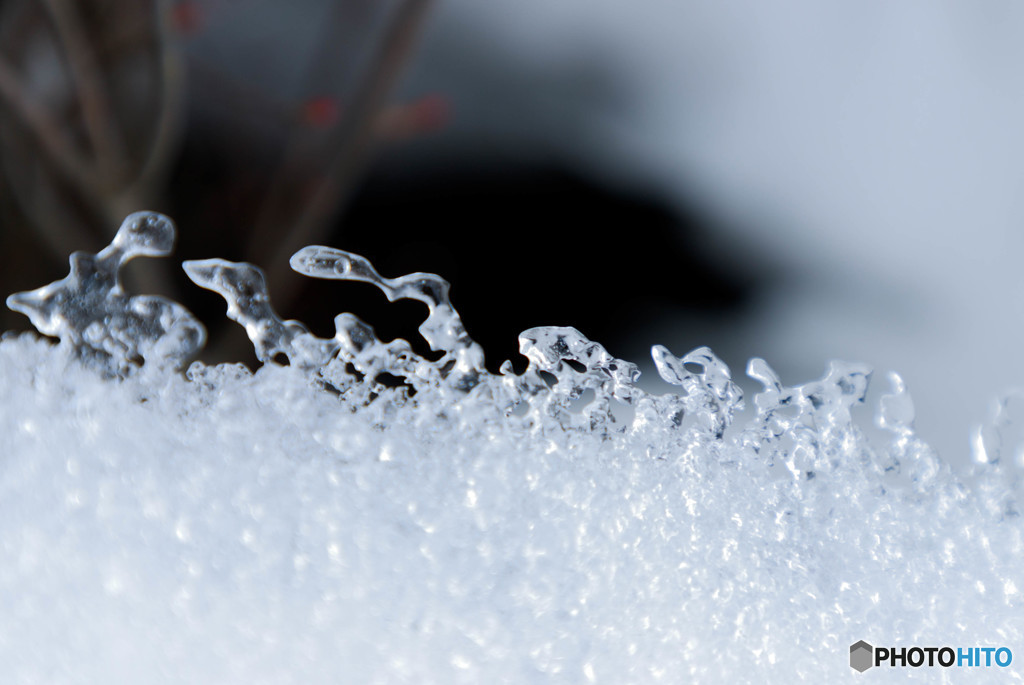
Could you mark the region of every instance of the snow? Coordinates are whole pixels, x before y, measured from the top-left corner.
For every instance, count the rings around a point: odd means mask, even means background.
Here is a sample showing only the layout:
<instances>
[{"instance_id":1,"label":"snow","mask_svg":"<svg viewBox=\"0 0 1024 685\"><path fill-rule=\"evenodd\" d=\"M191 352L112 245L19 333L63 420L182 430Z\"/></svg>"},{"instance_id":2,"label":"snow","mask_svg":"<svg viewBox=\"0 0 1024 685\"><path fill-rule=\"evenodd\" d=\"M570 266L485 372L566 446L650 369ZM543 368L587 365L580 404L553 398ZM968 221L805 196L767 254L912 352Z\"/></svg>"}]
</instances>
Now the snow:
<instances>
[{"instance_id":1,"label":"snow","mask_svg":"<svg viewBox=\"0 0 1024 685\"><path fill-rule=\"evenodd\" d=\"M407 346L378 341L354 318L339 317L338 338L322 341L261 307L263 325L245 325L258 346L283 333L289 367L269 361L253 374L239 365L181 367L179 354L196 339L170 333L165 366L109 342L127 339L117 308L138 312L129 325L148 332L146 313L169 311L151 300L141 313L114 279L61 282L87 290L111 315L83 319L73 296L53 309L52 286L10 300L50 310L61 344L28 334L0 340L0 662L5 682L275 682L444 683L513 682L831 682L847 675L850 643L1016 647L1023 637L1019 443L1013 397L979 437L978 462L971 471L953 472L915 435L913 404L898 375L880 402L879 438L866 437L872 418L864 415L870 368L834 361L819 381L789 387L759 358L747 370L763 389L744 403L727 367L706 347L679 357L659 346L653 354L662 378L680 391L656 396L637 387L636 369L570 328L537 328L519 336L530 365L523 375L484 372L437 278L422 274L386 281L355 255L308 247L300 264L316 275L367 280L429 299L437 362L417 357ZM259 280L230 281L251 272L220 260L189 265L192 277L219 285L235 315L261 296ZM147 215L132 215L121 229L131 234L164 225ZM931 669L893 669L872 674L880 678L935 677ZM983 677L1017 677L1014 665L971 673ZM397 388L374 382L382 368L406 380ZM85 321L90 336L72 334Z\"/></svg>"}]
</instances>

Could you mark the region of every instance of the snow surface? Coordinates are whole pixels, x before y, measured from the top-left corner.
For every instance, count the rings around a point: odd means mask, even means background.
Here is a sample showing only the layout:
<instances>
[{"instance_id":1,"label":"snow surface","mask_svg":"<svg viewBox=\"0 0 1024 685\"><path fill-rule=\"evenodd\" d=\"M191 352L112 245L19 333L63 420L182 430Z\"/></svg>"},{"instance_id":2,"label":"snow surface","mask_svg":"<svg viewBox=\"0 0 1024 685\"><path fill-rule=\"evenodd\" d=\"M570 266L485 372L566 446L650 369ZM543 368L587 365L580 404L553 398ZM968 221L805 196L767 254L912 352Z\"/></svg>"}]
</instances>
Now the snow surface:
<instances>
[{"instance_id":1,"label":"snow surface","mask_svg":"<svg viewBox=\"0 0 1024 685\"><path fill-rule=\"evenodd\" d=\"M253 376L234 367L206 368L195 379L104 381L47 343L25 335L0 342L0 383L6 390L0 421L3 460L0 464L0 598L0 661L6 682L418 682L828 682L848 675L847 646L860 639L897 644L1019 644L1023 633L1020 518L1005 518L984 489L961 492L945 477L920 494L911 488L882 491L880 478L854 456L860 444L840 449L841 462L808 480L780 478L746 452L685 454L659 445L661 427L614 439L556 428L532 431L512 422L435 417L424 423L416 410L398 413L383 427L367 411L352 413L294 369L268 365Z\"/></svg>"},{"instance_id":2,"label":"snow surface","mask_svg":"<svg viewBox=\"0 0 1024 685\"><path fill-rule=\"evenodd\" d=\"M268 362L254 374L235 364L174 371L120 348L125 332L102 329L117 316L87 321L91 336L70 336L83 313L75 308L74 277L10 301L58 312L47 321L64 331L59 346L29 334L0 340L0 668L4 682L350 682L354 683L605 682L833 682L850 676L848 645L862 639L878 645L1006 646L1019 652L1024 624L1020 555L1018 399L1011 398L978 439L974 472L955 475L914 435L913 406L898 376L880 403L881 443L869 441L854 411L864 400L871 371L862 365L833 363L820 381L787 388L761 359L747 370L764 388L744 405L726 367L706 347L678 358L663 347L652 350L660 375L680 392L651 395L637 388L635 368L568 328L534 328L519 337L531 365L523 375L474 373L474 347L445 301L441 280L422 273L388 281L355 255L309 247L299 267L416 293L432 303L429 323L444 356L436 362L415 357L406 347L374 340L352 318L338 317L338 338L321 341L263 308L263 325L245 325L268 358L282 349L291 366ZM245 264L190 262L189 275L220 287L237 315L266 294ZM148 299L144 310L121 291L115 275L78 284L106 289L91 302L136 313L127 324L151 332L146 312L167 311ZM134 240L161 223L135 214L118 233ZM972 672L972 681L1022 679L1016 665ZM897 669L867 674L880 680L940 676L933 669ZM373 374L384 367L407 381L397 388L375 384ZM101 255L73 257L73 264L90 264Z\"/></svg>"}]
</instances>

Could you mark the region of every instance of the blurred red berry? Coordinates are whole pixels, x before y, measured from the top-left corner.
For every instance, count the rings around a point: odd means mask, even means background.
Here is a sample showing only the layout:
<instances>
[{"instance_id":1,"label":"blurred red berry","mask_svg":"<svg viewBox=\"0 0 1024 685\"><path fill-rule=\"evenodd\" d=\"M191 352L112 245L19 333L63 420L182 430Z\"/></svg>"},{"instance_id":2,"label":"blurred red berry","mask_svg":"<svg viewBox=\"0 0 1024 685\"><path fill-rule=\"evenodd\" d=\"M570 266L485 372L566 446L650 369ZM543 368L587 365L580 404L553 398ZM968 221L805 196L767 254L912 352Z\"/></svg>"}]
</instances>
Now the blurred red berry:
<instances>
[{"instance_id":1,"label":"blurred red berry","mask_svg":"<svg viewBox=\"0 0 1024 685\"><path fill-rule=\"evenodd\" d=\"M451 108L448 99L438 94L432 94L423 97L410 105L417 129L422 132L439 129L449 121Z\"/></svg>"},{"instance_id":2,"label":"blurred red berry","mask_svg":"<svg viewBox=\"0 0 1024 685\"><path fill-rule=\"evenodd\" d=\"M204 19L204 13L200 3L193 0L181 0L173 5L171 9L170 23L173 30L182 35L187 35L195 33L202 28Z\"/></svg>"},{"instance_id":3,"label":"blurred red berry","mask_svg":"<svg viewBox=\"0 0 1024 685\"><path fill-rule=\"evenodd\" d=\"M308 125L317 128L328 128L337 123L340 115L340 105L335 98L324 96L309 99L302 106L302 120Z\"/></svg>"},{"instance_id":4,"label":"blurred red berry","mask_svg":"<svg viewBox=\"0 0 1024 685\"><path fill-rule=\"evenodd\" d=\"M376 134L382 139L390 141L404 140L436 130L446 124L450 117L450 107L447 99L439 95L429 95L410 103L392 106L382 111L376 122Z\"/></svg>"}]
</instances>

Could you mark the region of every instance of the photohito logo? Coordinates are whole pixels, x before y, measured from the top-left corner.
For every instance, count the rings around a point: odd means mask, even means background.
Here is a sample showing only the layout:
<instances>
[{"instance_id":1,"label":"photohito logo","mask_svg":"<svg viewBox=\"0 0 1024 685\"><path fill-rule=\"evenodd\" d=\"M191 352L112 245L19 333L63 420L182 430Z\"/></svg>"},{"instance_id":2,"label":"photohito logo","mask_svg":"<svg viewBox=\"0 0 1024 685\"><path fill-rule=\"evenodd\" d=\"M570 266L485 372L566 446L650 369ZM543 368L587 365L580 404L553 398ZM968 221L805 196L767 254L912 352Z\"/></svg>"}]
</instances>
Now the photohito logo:
<instances>
[{"instance_id":1,"label":"photohito logo","mask_svg":"<svg viewBox=\"0 0 1024 685\"><path fill-rule=\"evenodd\" d=\"M851 645L850 650L850 666L859 672L863 672L873 665L873 646L862 640Z\"/></svg>"},{"instance_id":2,"label":"photohito logo","mask_svg":"<svg viewBox=\"0 0 1024 685\"><path fill-rule=\"evenodd\" d=\"M894 668L901 667L964 667L997 667L1004 668L1010 665L1013 657L1010 648L1003 647L874 647L865 641L861 640L850 646L850 667L861 673L874 666Z\"/></svg>"}]
</instances>

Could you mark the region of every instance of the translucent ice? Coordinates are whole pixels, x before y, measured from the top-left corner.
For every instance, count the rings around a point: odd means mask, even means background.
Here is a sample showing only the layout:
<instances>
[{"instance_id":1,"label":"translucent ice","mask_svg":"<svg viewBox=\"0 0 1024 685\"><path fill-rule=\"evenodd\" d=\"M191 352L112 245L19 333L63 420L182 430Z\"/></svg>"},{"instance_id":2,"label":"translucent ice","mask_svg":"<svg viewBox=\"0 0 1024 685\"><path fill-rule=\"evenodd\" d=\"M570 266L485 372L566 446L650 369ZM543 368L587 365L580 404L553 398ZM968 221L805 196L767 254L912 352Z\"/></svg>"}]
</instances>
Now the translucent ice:
<instances>
[{"instance_id":1,"label":"translucent ice","mask_svg":"<svg viewBox=\"0 0 1024 685\"><path fill-rule=\"evenodd\" d=\"M368 282L380 288L390 301L405 298L417 300L427 305L429 314L418 330L434 351L443 351L444 355L437 366L443 369L447 383L466 392L474 387L483 371L483 353L479 346L469 338L456 311L452 307L448 298L449 283L435 274L416 273L393 279L382 278L367 260L357 255L327 247L311 246L299 251L291 259L291 267L298 272L315 278ZM414 374L423 371L423 364L419 364Z\"/></svg>"},{"instance_id":2,"label":"translucent ice","mask_svg":"<svg viewBox=\"0 0 1024 685\"><path fill-rule=\"evenodd\" d=\"M6 682L566 682L834 682L850 676L848 645L862 639L877 645L1005 645L1017 651L1024 635L1021 558L1019 397L1009 395L977 437L977 471L958 477L915 435L913 403L898 375L880 401L877 423L888 437L874 445L861 429L871 370L863 365L833 362L820 380L787 387L763 359L751 360L747 373L763 387L746 404L726 365L705 347L678 357L661 345L652 350L658 372L674 391L659 395L637 387L638 370L570 327L539 327L520 334L527 371L490 374L447 299L447 283L430 273L385 279L363 258L326 247L306 248L292 262L302 274L375 283L391 298L413 297L429 306L421 332L440 359L424 359L403 340L380 341L368 324L341 312L333 339L322 339L273 313L262 273L251 265L209 259L185 264L192 280L225 296L230 317L245 326L264 365L254 373L239 365L192 365L185 375L170 372L195 350L194 320L179 306L160 299L165 316L155 322L137 312L115 278L130 234L172 225L157 215L136 215L127 235L92 259L75 256L70 278L10 301L61 346L27 335L0 341L0 603L0 669ZM897 669L861 677L942 677L932 669ZM1020 680L1016 665L970 675ZM81 276L90 259L105 266L102 279ZM134 349L153 373L135 374Z\"/></svg>"},{"instance_id":3,"label":"translucent ice","mask_svg":"<svg viewBox=\"0 0 1024 685\"><path fill-rule=\"evenodd\" d=\"M11 295L7 301L9 307L26 315L41 333L57 337L83 358L92 360L111 373L123 375L145 364L177 368L194 356L205 340L205 329L185 308L164 298L152 296L129 296L122 288L119 273L124 263L138 256L163 256L170 253L175 239L174 225L168 217L148 212L140 212L131 215L124 220L112 243L98 254L75 252L70 259L71 272L66 278L33 291Z\"/></svg>"},{"instance_id":4,"label":"translucent ice","mask_svg":"<svg viewBox=\"0 0 1024 685\"><path fill-rule=\"evenodd\" d=\"M279 355L283 355L289 362L305 370L317 370L330 358L336 347L332 342L315 338L300 321L282 321L271 307L264 275L261 270L247 263L234 263L219 259L185 262L183 266L189 278L199 286L212 290L223 296L228 303L228 317L242 325L254 345L257 358L262 362L271 362Z\"/></svg>"}]
</instances>

